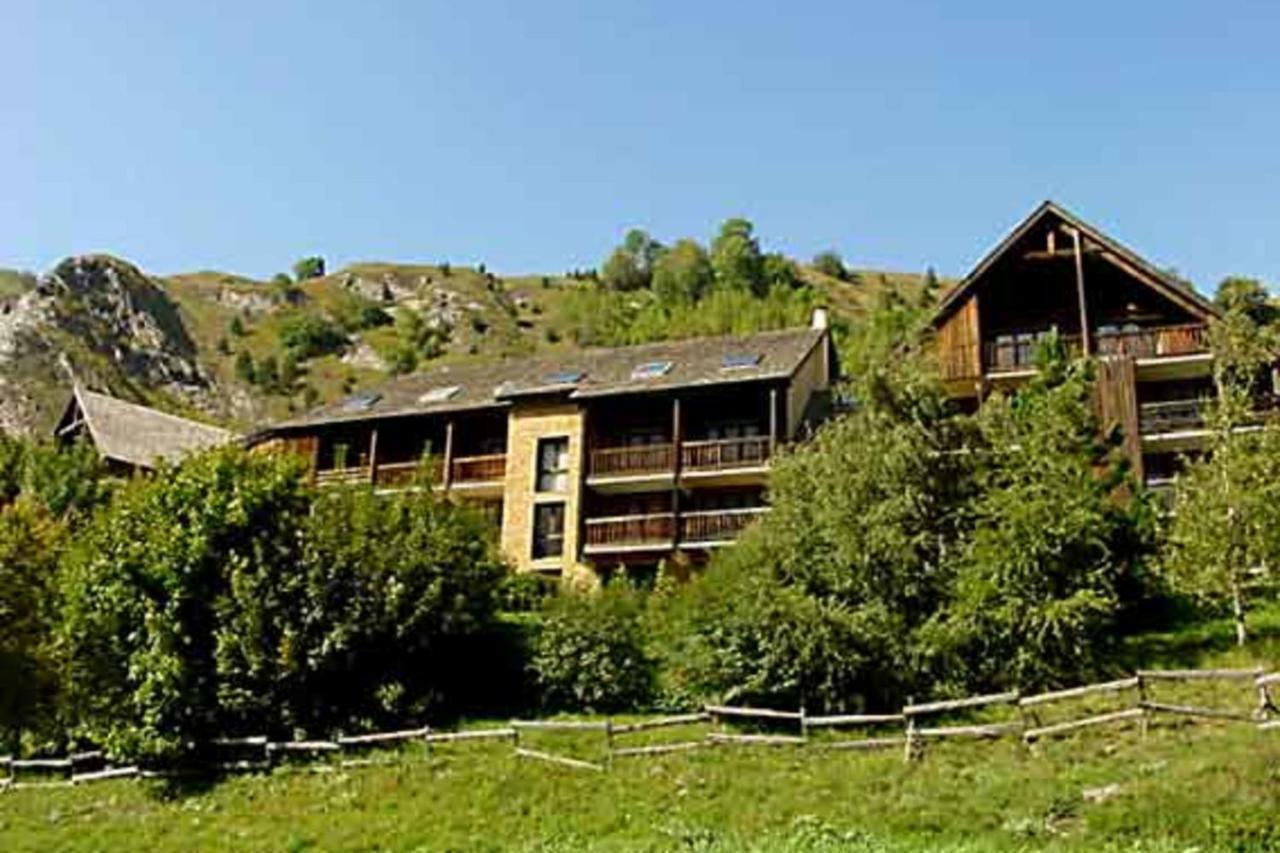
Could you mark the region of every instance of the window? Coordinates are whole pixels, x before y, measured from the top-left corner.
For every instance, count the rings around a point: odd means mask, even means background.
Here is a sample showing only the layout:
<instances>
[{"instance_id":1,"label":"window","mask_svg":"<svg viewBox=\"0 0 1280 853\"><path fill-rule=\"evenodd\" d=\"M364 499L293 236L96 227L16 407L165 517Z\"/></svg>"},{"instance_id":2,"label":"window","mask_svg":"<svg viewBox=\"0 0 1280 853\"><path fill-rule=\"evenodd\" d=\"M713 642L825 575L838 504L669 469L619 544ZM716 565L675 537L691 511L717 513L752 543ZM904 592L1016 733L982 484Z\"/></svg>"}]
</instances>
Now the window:
<instances>
[{"instance_id":1,"label":"window","mask_svg":"<svg viewBox=\"0 0 1280 853\"><path fill-rule=\"evenodd\" d=\"M673 363L669 361L654 361L640 364L634 367L631 373L631 379L647 379L661 377L671 370Z\"/></svg>"},{"instance_id":2,"label":"window","mask_svg":"<svg viewBox=\"0 0 1280 853\"><path fill-rule=\"evenodd\" d=\"M426 404L445 402L457 396L461 392L461 387L455 385L435 388L423 393L419 398L419 403Z\"/></svg>"},{"instance_id":3,"label":"window","mask_svg":"<svg viewBox=\"0 0 1280 853\"><path fill-rule=\"evenodd\" d=\"M534 508L534 520L532 558L537 559L562 556L564 547L565 507L564 502L536 504Z\"/></svg>"},{"instance_id":4,"label":"window","mask_svg":"<svg viewBox=\"0 0 1280 853\"><path fill-rule=\"evenodd\" d=\"M762 359L762 355L758 354L735 353L723 356L721 363L721 370L733 370L757 367Z\"/></svg>"},{"instance_id":5,"label":"window","mask_svg":"<svg viewBox=\"0 0 1280 853\"><path fill-rule=\"evenodd\" d=\"M537 477L535 488L537 492L565 492L568 488L569 460L568 439L564 437L539 439L537 450Z\"/></svg>"}]
</instances>

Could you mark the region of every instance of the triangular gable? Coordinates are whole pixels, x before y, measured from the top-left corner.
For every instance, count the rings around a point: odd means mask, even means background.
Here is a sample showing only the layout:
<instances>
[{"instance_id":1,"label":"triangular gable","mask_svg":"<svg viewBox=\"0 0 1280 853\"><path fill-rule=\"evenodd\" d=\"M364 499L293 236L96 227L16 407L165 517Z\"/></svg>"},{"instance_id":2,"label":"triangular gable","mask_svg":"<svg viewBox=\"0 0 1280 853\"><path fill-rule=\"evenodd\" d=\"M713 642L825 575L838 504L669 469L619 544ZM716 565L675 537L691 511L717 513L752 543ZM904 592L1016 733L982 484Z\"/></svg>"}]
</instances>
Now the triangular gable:
<instances>
[{"instance_id":1,"label":"triangular gable","mask_svg":"<svg viewBox=\"0 0 1280 853\"><path fill-rule=\"evenodd\" d=\"M941 323L974 292L987 272L1025 237L1049 218L1057 219L1060 228L1078 230L1084 248L1128 274L1132 279L1145 285L1203 321L1218 315L1218 311L1210 301L1161 270L1121 243L1053 202L1045 201L1012 230L999 244L986 254L966 277L944 297L935 315L935 324Z\"/></svg>"}]
</instances>

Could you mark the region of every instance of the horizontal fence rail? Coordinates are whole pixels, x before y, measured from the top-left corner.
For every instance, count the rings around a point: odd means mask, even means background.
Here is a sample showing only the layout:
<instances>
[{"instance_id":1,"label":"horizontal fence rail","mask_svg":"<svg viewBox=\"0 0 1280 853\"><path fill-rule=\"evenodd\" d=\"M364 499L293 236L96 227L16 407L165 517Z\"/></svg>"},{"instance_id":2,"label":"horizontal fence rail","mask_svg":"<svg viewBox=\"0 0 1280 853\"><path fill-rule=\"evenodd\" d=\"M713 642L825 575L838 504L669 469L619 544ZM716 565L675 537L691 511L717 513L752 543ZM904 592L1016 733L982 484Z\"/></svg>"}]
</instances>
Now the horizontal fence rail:
<instances>
[{"instance_id":1,"label":"horizontal fence rail","mask_svg":"<svg viewBox=\"0 0 1280 853\"><path fill-rule=\"evenodd\" d=\"M428 727L338 736L330 740L273 741L263 734L212 739L206 743L216 761L183 769L159 770L136 766L106 766L102 752L85 750L67 757L0 757L0 791L28 788L61 787L121 779L184 776L215 770L223 772L262 772L277 765L305 769L299 762L330 762L308 765L311 770L328 771L387 763L374 758L333 760L350 753L415 743L429 745L489 740L510 743L515 757L595 772L607 770L613 759L669 755L711 747L749 746L812 747L827 750L869 750L904 747L906 760L918 759L924 742L953 738L997 739L1016 734L1030 747L1042 740L1106 724L1139 721L1144 736L1153 716L1173 716L1249 724L1259 731L1280 731L1280 715L1271 693L1280 683L1280 672L1244 669L1143 670L1130 677L1025 696L1015 691L909 704L896 713L808 715L802 710L709 704L699 711L616 723L611 720L512 720L504 727L437 732ZM1153 688L1178 682L1239 682L1258 692L1258 706L1251 710L1186 704L1155 699L1149 694ZM1057 703L1102 696L1120 697L1132 689L1137 695L1130 705L1043 725L1034 719L1038 710ZM598 738L602 758L599 762L553 752L524 740L548 733ZM923 727L921 718L1009 705L1016 718L987 722ZM709 724L720 728L669 742L626 744L627 739L636 735ZM901 729L852 740L812 739L811 731L842 728L880 728L897 725ZM742 723L765 731L727 731L725 725ZM776 728L794 726L798 733L779 733Z\"/></svg>"}]
</instances>

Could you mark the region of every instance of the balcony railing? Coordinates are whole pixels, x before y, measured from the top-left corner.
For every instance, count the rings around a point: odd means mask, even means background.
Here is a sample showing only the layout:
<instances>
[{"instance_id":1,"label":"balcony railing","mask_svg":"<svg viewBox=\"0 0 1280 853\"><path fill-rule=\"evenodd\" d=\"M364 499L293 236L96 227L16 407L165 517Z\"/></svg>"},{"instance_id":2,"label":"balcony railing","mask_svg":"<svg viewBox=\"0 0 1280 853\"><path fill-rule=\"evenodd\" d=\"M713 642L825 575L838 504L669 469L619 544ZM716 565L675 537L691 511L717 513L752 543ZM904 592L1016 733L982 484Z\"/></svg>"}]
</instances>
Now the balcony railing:
<instances>
[{"instance_id":1,"label":"balcony railing","mask_svg":"<svg viewBox=\"0 0 1280 853\"><path fill-rule=\"evenodd\" d=\"M1203 399L1147 403L1139 406L1139 428L1142 435L1153 435L1200 430L1206 427L1206 417L1213 400ZM1256 396L1252 401L1250 415L1245 421L1245 425L1254 426L1280 413L1280 397L1270 394Z\"/></svg>"},{"instance_id":2,"label":"balcony railing","mask_svg":"<svg viewBox=\"0 0 1280 853\"><path fill-rule=\"evenodd\" d=\"M681 448L681 467L687 471L717 471L745 467L758 467L767 463L770 455L771 441L767 436L684 442Z\"/></svg>"},{"instance_id":3,"label":"balcony railing","mask_svg":"<svg viewBox=\"0 0 1280 853\"><path fill-rule=\"evenodd\" d=\"M680 517L681 542L702 543L734 540L744 528L768 512L768 507L751 507L746 508L685 512Z\"/></svg>"},{"instance_id":4,"label":"balcony railing","mask_svg":"<svg viewBox=\"0 0 1280 853\"><path fill-rule=\"evenodd\" d=\"M315 471L315 481L317 485L326 485L350 483L368 482L370 477L370 468L366 466L356 466L319 470Z\"/></svg>"},{"instance_id":5,"label":"balcony railing","mask_svg":"<svg viewBox=\"0 0 1280 853\"><path fill-rule=\"evenodd\" d=\"M682 469L691 472L715 472L747 467L757 467L767 464L771 453L771 439L765 435L738 438L690 441L682 442L679 448ZM596 477L618 477L671 474L675 471L676 444L660 444L598 448L590 451L589 474Z\"/></svg>"},{"instance_id":6,"label":"balcony railing","mask_svg":"<svg viewBox=\"0 0 1280 853\"><path fill-rule=\"evenodd\" d=\"M471 484L488 483L501 481L505 478L506 468L506 454L491 454L479 456L457 458L452 461L451 482L457 484Z\"/></svg>"},{"instance_id":7,"label":"balcony railing","mask_svg":"<svg viewBox=\"0 0 1280 853\"><path fill-rule=\"evenodd\" d=\"M1204 353L1209 351L1208 327L1203 324L1183 324L1173 326L1155 327L1131 330L1100 330L1094 333L1094 349L1098 355L1128 355L1138 358L1149 358Z\"/></svg>"},{"instance_id":8,"label":"balcony railing","mask_svg":"<svg viewBox=\"0 0 1280 853\"><path fill-rule=\"evenodd\" d=\"M589 467L590 474L596 476L634 476L638 475L668 473L674 470L675 448L673 444L665 443L619 447L610 447L593 449L590 454Z\"/></svg>"},{"instance_id":9,"label":"balcony railing","mask_svg":"<svg viewBox=\"0 0 1280 853\"><path fill-rule=\"evenodd\" d=\"M1012 335L1010 340L988 341L983 346L983 367L989 372L1004 372L1034 369L1037 352L1042 341L1049 333L1042 333L1024 333ZM1082 338L1078 335L1060 335L1059 337L1071 355L1075 356L1082 352Z\"/></svg>"},{"instance_id":10,"label":"balcony railing","mask_svg":"<svg viewBox=\"0 0 1280 853\"><path fill-rule=\"evenodd\" d=\"M422 475L429 477L432 482L439 483L442 470L442 460L438 457L433 457L425 461L380 462L375 470L374 485L383 488L392 488L410 485L416 478Z\"/></svg>"},{"instance_id":11,"label":"balcony railing","mask_svg":"<svg viewBox=\"0 0 1280 853\"><path fill-rule=\"evenodd\" d=\"M673 545L676 525L674 513L658 513L590 519L585 522L585 544L587 548L600 547L634 547L652 545Z\"/></svg>"}]
</instances>

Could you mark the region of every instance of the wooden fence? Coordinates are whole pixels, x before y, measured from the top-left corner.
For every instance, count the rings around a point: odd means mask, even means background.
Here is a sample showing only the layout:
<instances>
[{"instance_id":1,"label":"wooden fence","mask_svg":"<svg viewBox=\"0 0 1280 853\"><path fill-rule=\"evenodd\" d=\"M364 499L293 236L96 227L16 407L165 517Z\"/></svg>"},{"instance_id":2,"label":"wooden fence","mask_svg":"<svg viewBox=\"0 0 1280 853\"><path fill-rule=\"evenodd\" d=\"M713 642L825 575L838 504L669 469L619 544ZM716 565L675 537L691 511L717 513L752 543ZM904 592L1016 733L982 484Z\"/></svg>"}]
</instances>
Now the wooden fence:
<instances>
[{"instance_id":1,"label":"wooden fence","mask_svg":"<svg viewBox=\"0 0 1280 853\"><path fill-rule=\"evenodd\" d=\"M811 747L834 750L902 748L905 761L920 760L928 742L952 738L991 739L1018 736L1029 748L1050 738L1096 726L1135 721L1144 737L1153 719L1166 716L1248 723L1260 731L1280 731L1280 710L1275 692L1280 691L1280 673L1256 669L1144 670L1126 678L1026 696L1009 692L906 705L899 712L810 716L804 711L709 704L698 712L624 722L587 720L511 720L506 727L439 732L429 727L338 737L333 740L273 741L265 736L221 738L209 743L212 765L185 771L260 772L300 763L317 772L386 762L371 753L384 747L418 743L430 751L433 745L485 740L510 742L514 756L597 773L608 770L616 760L727 746ZM77 785L112 779L169 776L181 773L107 764L101 751L90 751L57 758L0 758L0 790ZM1257 691L1257 703L1250 709L1168 702L1155 696L1162 686L1177 682L1232 683ZM598 738L599 761L563 754L532 743L539 733L582 734ZM1100 696L1117 701L1120 707L1048 723L1041 718L1046 709ZM636 745L634 736L698 726L708 729L699 736L679 735L681 739ZM938 717L955 714L996 713L1009 709L1004 719L933 724ZM859 729L865 733L848 740L814 736L815 731Z\"/></svg>"}]
</instances>

